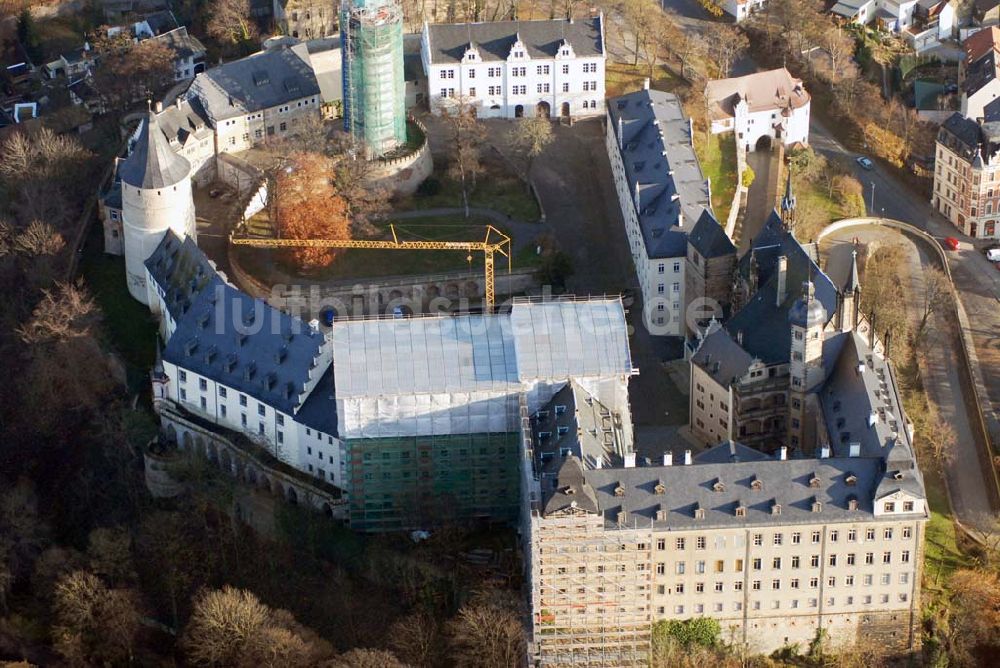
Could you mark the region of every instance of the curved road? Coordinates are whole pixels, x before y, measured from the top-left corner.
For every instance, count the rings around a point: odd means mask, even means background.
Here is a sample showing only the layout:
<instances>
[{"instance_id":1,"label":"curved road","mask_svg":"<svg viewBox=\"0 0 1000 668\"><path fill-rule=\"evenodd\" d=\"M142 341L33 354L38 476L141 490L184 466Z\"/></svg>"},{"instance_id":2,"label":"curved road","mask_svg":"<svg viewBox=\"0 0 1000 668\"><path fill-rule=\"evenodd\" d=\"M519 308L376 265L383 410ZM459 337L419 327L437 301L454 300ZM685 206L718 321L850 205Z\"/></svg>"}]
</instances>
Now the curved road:
<instances>
[{"instance_id":1,"label":"curved road","mask_svg":"<svg viewBox=\"0 0 1000 668\"><path fill-rule=\"evenodd\" d=\"M983 526L992 512L975 440L966 407L966 401L957 366L956 336L952 335L952 325L943 314L933 314L930 319L925 341L921 346L926 358L924 383L930 400L936 405L944 422L952 426L957 438L952 460L944 467L953 511L958 519L968 526ZM913 319L917 320L921 311L924 288L924 268L937 266L937 259L921 244L899 232L879 226L849 228L823 239L820 250L826 271L835 282L842 285L849 269L854 237L863 243L900 244L906 252L907 305Z\"/></svg>"}]
</instances>

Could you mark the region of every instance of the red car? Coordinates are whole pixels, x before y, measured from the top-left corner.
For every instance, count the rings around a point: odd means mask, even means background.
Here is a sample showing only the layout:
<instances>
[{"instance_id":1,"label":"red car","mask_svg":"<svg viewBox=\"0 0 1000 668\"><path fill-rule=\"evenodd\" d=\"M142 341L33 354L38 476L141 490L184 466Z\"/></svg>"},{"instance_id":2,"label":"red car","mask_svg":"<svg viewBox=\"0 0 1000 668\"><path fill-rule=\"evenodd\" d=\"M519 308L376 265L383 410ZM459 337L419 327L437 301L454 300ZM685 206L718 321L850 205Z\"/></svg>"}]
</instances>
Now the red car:
<instances>
[{"instance_id":1,"label":"red car","mask_svg":"<svg viewBox=\"0 0 1000 668\"><path fill-rule=\"evenodd\" d=\"M948 249L954 251L959 250L959 239L952 237L948 237L944 239L944 246Z\"/></svg>"}]
</instances>

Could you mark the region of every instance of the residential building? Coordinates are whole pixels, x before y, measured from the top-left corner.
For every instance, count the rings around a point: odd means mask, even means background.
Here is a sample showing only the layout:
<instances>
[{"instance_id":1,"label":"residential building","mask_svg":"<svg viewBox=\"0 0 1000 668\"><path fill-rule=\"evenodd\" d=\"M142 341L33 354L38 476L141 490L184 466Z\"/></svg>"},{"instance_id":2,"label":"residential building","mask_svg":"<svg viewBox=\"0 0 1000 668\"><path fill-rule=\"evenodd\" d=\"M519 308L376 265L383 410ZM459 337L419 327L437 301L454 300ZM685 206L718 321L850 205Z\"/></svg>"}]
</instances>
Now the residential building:
<instances>
[{"instance_id":1,"label":"residential building","mask_svg":"<svg viewBox=\"0 0 1000 668\"><path fill-rule=\"evenodd\" d=\"M186 27L180 27L146 39L162 43L174 53L174 81L183 81L194 77L205 70L205 58L206 52L205 48L198 39L189 34Z\"/></svg>"},{"instance_id":2,"label":"residential building","mask_svg":"<svg viewBox=\"0 0 1000 668\"><path fill-rule=\"evenodd\" d=\"M607 101L606 147L643 302L644 323L651 333L670 336L686 336L688 233L703 216L710 205L709 187L702 175L692 144L690 121L684 117L680 103L675 94L645 89ZM699 297L703 295L702 288L697 288Z\"/></svg>"},{"instance_id":3,"label":"residential building","mask_svg":"<svg viewBox=\"0 0 1000 668\"><path fill-rule=\"evenodd\" d=\"M472 105L479 117L515 118L536 116L573 118L603 114L605 93L605 47L603 14L583 20L563 19L452 24L424 23L421 56L426 77L431 112L438 113L457 104Z\"/></svg>"},{"instance_id":4,"label":"residential building","mask_svg":"<svg viewBox=\"0 0 1000 668\"><path fill-rule=\"evenodd\" d=\"M708 81L705 94L713 134L734 132L739 145L746 150L769 149L773 141L781 141L786 147L797 143L808 144L810 104L811 98L804 88L802 81L791 76L787 69L781 68L739 77Z\"/></svg>"},{"instance_id":5,"label":"residential building","mask_svg":"<svg viewBox=\"0 0 1000 668\"><path fill-rule=\"evenodd\" d=\"M721 4L722 9L728 14L733 17L735 22L738 23L746 19L764 6L766 0L724 0Z\"/></svg>"},{"instance_id":6,"label":"residential building","mask_svg":"<svg viewBox=\"0 0 1000 668\"><path fill-rule=\"evenodd\" d=\"M273 0L273 13L274 19L281 33L298 39L309 40L327 37L337 32L337 16L336 5L329 0Z\"/></svg>"},{"instance_id":7,"label":"residential building","mask_svg":"<svg viewBox=\"0 0 1000 668\"><path fill-rule=\"evenodd\" d=\"M958 113L953 114L943 123L938 131L934 169L934 188L931 201L934 207L964 234L977 239L1000 238L1000 148L1000 104L990 102L985 109L986 121L979 123Z\"/></svg>"},{"instance_id":8,"label":"residential building","mask_svg":"<svg viewBox=\"0 0 1000 668\"><path fill-rule=\"evenodd\" d=\"M705 209L688 236L687 254L685 270L686 281L685 292L686 301L693 323L703 327L711 317L719 319L729 316L729 310L737 249L717 220Z\"/></svg>"},{"instance_id":9,"label":"residential building","mask_svg":"<svg viewBox=\"0 0 1000 668\"><path fill-rule=\"evenodd\" d=\"M955 9L942 0L839 0L829 9L833 14L851 22L868 25L874 22L877 28L881 30L910 36L931 29L935 31L935 42L951 38L956 24Z\"/></svg>"},{"instance_id":10,"label":"residential building","mask_svg":"<svg viewBox=\"0 0 1000 668\"><path fill-rule=\"evenodd\" d=\"M981 30L969 37L963 45L966 57L960 62L959 79L961 90L961 115L974 121L986 118L987 108L1000 94L1000 80L997 76L998 63L1000 59L1000 30L993 28Z\"/></svg>"}]
</instances>

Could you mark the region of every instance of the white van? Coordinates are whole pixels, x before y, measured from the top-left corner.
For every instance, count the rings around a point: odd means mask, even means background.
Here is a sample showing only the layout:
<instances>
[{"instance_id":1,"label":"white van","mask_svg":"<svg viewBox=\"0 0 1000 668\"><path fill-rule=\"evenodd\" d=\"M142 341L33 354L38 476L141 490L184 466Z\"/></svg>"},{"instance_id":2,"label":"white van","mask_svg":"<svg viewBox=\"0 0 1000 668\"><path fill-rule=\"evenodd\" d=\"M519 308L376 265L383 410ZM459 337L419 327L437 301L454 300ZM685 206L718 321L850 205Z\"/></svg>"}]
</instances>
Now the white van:
<instances>
[{"instance_id":1,"label":"white van","mask_svg":"<svg viewBox=\"0 0 1000 668\"><path fill-rule=\"evenodd\" d=\"M986 256L989 261L994 262L1000 262L1000 248L991 248L986 251Z\"/></svg>"}]
</instances>

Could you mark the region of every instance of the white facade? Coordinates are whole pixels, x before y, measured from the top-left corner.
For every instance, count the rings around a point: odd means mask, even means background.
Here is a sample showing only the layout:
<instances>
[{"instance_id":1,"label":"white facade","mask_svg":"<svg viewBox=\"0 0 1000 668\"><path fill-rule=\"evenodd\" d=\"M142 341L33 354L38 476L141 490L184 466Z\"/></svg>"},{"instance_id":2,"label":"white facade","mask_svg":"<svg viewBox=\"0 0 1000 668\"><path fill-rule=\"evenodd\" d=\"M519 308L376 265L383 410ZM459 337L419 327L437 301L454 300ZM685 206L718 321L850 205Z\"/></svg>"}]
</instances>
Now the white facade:
<instances>
[{"instance_id":1,"label":"white facade","mask_svg":"<svg viewBox=\"0 0 1000 668\"><path fill-rule=\"evenodd\" d=\"M746 19L753 13L761 9L767 0L725 0L722 4L722 9L728 14L734 18L737 23Z\"/></svg>"},{"instance_id":2,"label":"white facade","mask_svg":"<svg viewBox=\"0 0 1000 668\"><path fill-rule=\"evenodd\" d=\"M808 144L811 100L801 81L792 77L784 68L764 72L760 72L742 77L709 81L706 88L706 96L711 122L711 133L735 132L737 141L747 150L755 150L761 141L761 148L769 148L772 140L779 140L786 146L797 143ZM763 138L769 138L764 146Z\"/></svg>"},{"instance_id":3,"label":"white facade","mask_svg":"<svg viewBox=\"0 0 1000 668\"><path fill-rule=\"evenodd\" d=\"M473 42L466 43L460 62L435 58L434 31L442 27L424 25L421 43L421 57L426 76L431 111L439 115L443 109L454 109L458 104L472 105L480 118L559 117L595 116L602 113L605 96L605 55L603 51L603 22L599 20L601 48L597 54L578 54L570 40L553 36L552 41L557 45L554 54L542 53L517 32L508 53L499 58ZM532 22L558 26L565 21Z\"/></svg>"},{"instance_id":4,"label":"white facade","mask_svg":"<svg viewBox=\"0 0 1000 668\"><path fill-rule=\"evenodd\" d=\"M122 182L122 225L128 290L134 298L145 304L149 304L147 291L145 261L154 251L169 228L180 237L196 235L195 217L190 177L176 184L159 189L149 189L137 188Z\"/></svg>"}]
</instances>

